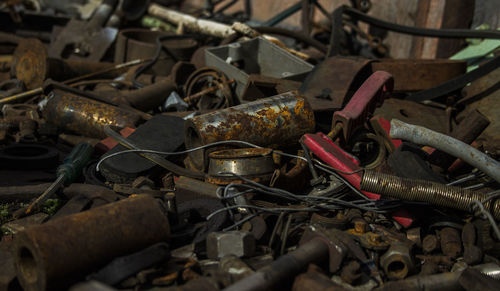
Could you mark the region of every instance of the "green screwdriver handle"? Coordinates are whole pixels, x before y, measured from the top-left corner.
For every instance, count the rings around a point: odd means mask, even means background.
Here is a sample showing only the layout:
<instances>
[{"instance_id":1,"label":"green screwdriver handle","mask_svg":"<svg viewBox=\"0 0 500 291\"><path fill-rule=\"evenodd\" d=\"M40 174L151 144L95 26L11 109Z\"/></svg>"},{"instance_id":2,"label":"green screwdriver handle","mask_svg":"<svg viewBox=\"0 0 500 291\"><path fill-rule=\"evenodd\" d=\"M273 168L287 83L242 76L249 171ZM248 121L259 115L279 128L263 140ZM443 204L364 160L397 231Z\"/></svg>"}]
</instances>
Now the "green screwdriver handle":
<instances>
[{"instance_id":1,"label":"green screwdriver handle","mask_svg":"<svg viewBox=\"0 0 500 291\"><path fill-rule=\"evenodd\" d=\"M57 176L65 175L64 184L66 186L72 183L75 179L81 175L82 171L85 166L90 160L94 150L94 148L91 144L87 143L81 143L76 145L70 153L64 160L62 164L57 168Z\"/></svg>"}]
</instances>

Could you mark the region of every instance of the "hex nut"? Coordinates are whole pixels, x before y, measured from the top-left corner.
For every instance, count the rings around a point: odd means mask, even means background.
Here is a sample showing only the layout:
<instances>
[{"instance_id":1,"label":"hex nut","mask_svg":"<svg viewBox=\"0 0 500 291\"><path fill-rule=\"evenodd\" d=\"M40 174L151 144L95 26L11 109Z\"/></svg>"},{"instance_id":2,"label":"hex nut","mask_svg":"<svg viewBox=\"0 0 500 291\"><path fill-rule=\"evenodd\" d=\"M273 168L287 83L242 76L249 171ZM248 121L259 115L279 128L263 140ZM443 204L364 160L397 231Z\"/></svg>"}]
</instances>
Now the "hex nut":
<instances>
[{"instance_id":1,"label":"hex nut","mask_svg":"<svg viewBox=\"0 0 500 291\"><path fill-rule=\"evenodd\" d=\"M380 263L386 275L390 279L402 279L406 277L414 271L414 267L413 259L411 253L410 247L404 244L400 243L396 243L391 245L387 252L380 258Z\"/></svg>"},{"instance_id":2,"label":"hex nut","mask_svg":"<svg viewBox=\"0 0 500 291\"><path fill-rule=\"evenodd\" d=\"M230 231L226 232L216 232L210 233L207 237L206 241L207 251L207 257L211 259L219 259L226 256L230 255L234 255L238 257L248 257L254 254L256 245L255 238L252 234L248 232L236 231Z\"/></svg>"},{"instance_id":3,"label":"hex nut","mask_svg":"<svg viewBox=\"0 0 500 291\"><path fill-rule=\"evenodd\" d=\"M458 256L462 251L462 245L461 236L459 231L453 228L449 227L444 227L439 233L440 243L443 254L454 258Z\"/></svg>"}]
</instances>

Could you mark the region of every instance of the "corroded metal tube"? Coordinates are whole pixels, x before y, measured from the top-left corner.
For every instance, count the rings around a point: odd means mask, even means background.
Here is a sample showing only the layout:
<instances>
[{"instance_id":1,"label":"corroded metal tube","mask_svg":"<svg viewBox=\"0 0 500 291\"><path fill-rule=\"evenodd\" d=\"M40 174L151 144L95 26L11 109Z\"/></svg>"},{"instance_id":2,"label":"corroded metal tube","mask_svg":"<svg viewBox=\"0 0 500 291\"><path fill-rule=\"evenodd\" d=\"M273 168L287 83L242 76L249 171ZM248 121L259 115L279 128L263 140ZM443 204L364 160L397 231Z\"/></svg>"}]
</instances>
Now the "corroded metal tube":
<instances>
[{"instance_id":1,"label":"corroded metal tube","mask_svg":"<svg viewBox=\"0 0 500 291\"><path fill-rule=\"evenodd\" d=\"M116 257L135 252L160 241L164 241L168 238L170 231L169 223L166 212L158 202L150 196L140 195L76 214L55 219L43 224L29 228L15 236L15 260L18 278L24 290L61 290L90 271L92 267L101 265Z\"/></svg>"},{"instance_id":2,"label":"corroded metal tube","mask_svg":"<svg viewBox=\"0 0 500 291\"><path fill-rule=\"evenodd\" d=\"M293 91L271 97L194 117L186 121L185 142L188 149L223 140L240 140L256 144L260 146L268 146L272 147L295 144L303 134L314 131L315 125L313 111L305 98L299 96ZM195 151L189 155L195 167L201 170L205 168L205 155L203 151Z\"/></svg>"},{"instance_id":3,"label":"corroded metal tube","mask_svg":"<svg viewBox=\"0 0 500 291\"><path fill-rule=\"evenodd\" d=\"M403 200L426 202L436 206L446 207L466 211L472 211L472 200L482 201L488 197L484 194L460 188L422 180L404 178L366 170L362 178L361 185L361 190L363 190ZM500 200L485 202L486 209L490 210L492 214L496 219L500 219Z\"/></svg>"},{"instance_id":4,"label":"corroded metal tube","mask_svg":"<svg viewBox=\"0 0 500 291\"><path fill-rule=\"evenodd\" d=\"M114 106L79 96L68 93L64 93L58 90L53 90L54 94L43 107L42 113L45 119L58 126L64 129L73 131L81 135L89 137L106 138L103 127L106 125L112 125L120 127L134 127L140 119L139 115L130 111Z\"/></svg>"}]
</instances>

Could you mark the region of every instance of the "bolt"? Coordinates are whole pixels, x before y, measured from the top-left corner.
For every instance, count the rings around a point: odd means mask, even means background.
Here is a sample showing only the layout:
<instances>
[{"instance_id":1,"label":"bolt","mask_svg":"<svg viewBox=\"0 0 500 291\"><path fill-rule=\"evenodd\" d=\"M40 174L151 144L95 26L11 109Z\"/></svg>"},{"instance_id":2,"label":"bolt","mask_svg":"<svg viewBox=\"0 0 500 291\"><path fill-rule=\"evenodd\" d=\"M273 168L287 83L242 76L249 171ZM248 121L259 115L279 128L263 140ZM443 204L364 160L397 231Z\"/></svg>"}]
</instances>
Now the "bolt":
<instances>
[{"instance_id":1,"label":"bolt","mask_svg":"<svg viewBox=\"0 0 500 291\"><path fill-rule=\"evenodd\" d=\"M366 221L363 219L356 219L354 222L354 229L356 233L358 233L362 234L367 232L368 225Z\"/></svg>"},{"instance_id":2,"label":"bolt","mask_svg":"<svg viewBox=\"0 0 500 291\"><path fill-rule=\"evenodd\" d=\"M252 255L255 251L255 238L251 233L239 231L230 231L226 232L213 232L208 235L206 240L207 252L207 257L211 259L215 259L224 257L230 255L234 255L238 257L247 257Z\"/></svg>"},{"instance_id":3,"label":"bolt","mask_svg":"<svg viewBox=\"0 0 500 291\"><path fill-rule=\"evenodd\" d=\"M403 279L408 275L413 272L414 268L413 260L410 249L407 245L400 243L392 244L388 251L380 258L380 263L386 275L390 279Z\"/></svg>"},{"instance_id":4,"label":"bolt","mask_svg":"<svg viewBox=\"0 0 500 291\"><path fill-rule=\"evenodd\" d=\"M423 241L422 244L422 249L423 249L425 253L431 253L439 249L439 240L437 236L435 235L429 235L425 236Z\"/></svg>"},{"instance_id":5,"label":"bolt","mask_svg":"<svg viewBox=\"0 0 500 291\"><path fill-rule=\"evenodd\" d=\"M444 227L439 233L440 240L441 244L441 249L444 254L451 257L456 257L461 253L462 249L462 244L459 231L457 229L449 227Z\"/></svg>"},{"instance_id":6,"label":"bolt","mask_svg":"<svg viewBox=\"0 0 500 291\"><path fill-rule=\"evenodd\" d=\"M416 227L418 228L413 228L408 230L406 234L407 238L408 239L413 242L414 242L416 246L421 247L422 247L422 236L421 232L422 232L420 227Z\"/></svg>"}]
</instances>

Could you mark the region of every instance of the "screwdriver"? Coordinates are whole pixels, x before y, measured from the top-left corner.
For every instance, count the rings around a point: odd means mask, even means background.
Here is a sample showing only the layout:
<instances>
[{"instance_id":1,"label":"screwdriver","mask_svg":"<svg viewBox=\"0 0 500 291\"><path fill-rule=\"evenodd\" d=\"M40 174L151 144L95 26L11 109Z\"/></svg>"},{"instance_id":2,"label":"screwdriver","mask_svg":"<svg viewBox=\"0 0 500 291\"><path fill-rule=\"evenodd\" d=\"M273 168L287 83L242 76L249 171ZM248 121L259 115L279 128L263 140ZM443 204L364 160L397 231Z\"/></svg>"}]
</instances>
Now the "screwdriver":
<instances>
[{"instance_id":1,"label":"screwdriver","mask_svg":"<svg viewBox=\"0 0 500 291\"><path fill-rule=\"evenodd\" d=\"M64 159L63 163L57 169L56 173L57 177L56 181L49 186L39 197L28 206L25 212L25 216L29 214L46 200L61 187L70 185L78 176L80 176L84 167L89 161L93 153L94 147L88 143L80 143L74 147L68 156Z\"/></svg>"}]
</instances>

